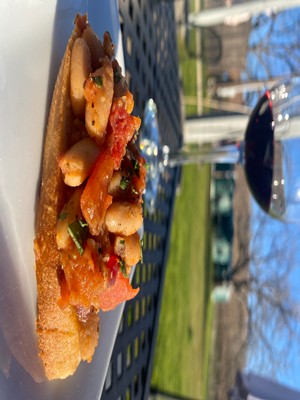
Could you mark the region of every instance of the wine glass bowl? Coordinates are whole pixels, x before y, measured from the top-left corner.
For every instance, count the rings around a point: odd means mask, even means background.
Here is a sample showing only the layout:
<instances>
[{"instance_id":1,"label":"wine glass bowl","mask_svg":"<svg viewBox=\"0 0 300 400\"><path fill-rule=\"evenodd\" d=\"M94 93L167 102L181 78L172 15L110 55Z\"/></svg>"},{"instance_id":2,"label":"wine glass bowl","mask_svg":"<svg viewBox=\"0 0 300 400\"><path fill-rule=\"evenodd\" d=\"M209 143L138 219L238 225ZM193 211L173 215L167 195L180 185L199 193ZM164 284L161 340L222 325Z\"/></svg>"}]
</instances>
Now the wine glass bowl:
<instances>
[{"instance_id":1,"label":"wine glass bowl","mask_svg":"<svg viewBox=\"0 0 300 400\"><path fill-rule=\"evenodd\" d=\"M145 106L143 118L143 122L139 138L139 146L142 154L146 162L147 168L146 189L144 197L145 206L150 214L154 213L159 187L159 182L160 176L168 162L168 156L169 150L168 146L161 144L157 115L157 107L153 99L149 99Z\"/></svg>"},{"instance_id":2,"label":"wine glass bowl","mask_svg":"<svg viewBox=\"0 0 300 400\"><path fill-rule=\"evenodd\" d=\"M300 77L292 77L288 80L282 81L266 92L258 102L252 113L245 133L244 148L244 164L246 177L253 196L264 211L277 218L289 222L300 221Z\"/></svg>"}]
</instances>

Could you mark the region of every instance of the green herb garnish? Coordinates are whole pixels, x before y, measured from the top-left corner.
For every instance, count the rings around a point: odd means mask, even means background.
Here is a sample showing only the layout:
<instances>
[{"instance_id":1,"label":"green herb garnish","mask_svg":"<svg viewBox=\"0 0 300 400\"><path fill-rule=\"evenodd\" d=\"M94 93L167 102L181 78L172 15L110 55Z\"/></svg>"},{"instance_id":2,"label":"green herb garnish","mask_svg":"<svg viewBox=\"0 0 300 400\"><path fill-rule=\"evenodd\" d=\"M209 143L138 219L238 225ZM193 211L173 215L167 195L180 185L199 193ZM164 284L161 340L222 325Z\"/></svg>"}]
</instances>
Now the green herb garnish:
<instances>
[{"instance_id":1,"label":"green herb garnish","mask_svg":"<svg viewBox=\"0 0 300 400\"><path fill-rule=\"evenodd\" d=\"M122 178L120 184L120 188L123 190L125 190L127 187L129 183L129 178L125 177L127 176L122 176Z\"/></svg>"},{"instance_id":2,"label":"green herb garnish","mask_svg":"<svg viewBox=\"0 0 300 400\"><path fill-rule=\"evenodd\" d=\"M114 80L116 83L120 82L120 81L122 77L121 73L117 70L115 70L114 73Z\"/></svg>"},{"instance_id":3,"label":"green herb garnish","mask_svg":"<svg viewBox=\"0 0 300 400\"><path fill-rule=\"evenodd\" d=\"M62 221L66 219L67 217L67 212L61 212L59 215L58 219Z\"/></svg>"},{"instance_id":4,"label":"green herb garnish","mask_svg":"<svg viewBox=\"0 0 300 400\"><path fill-rule=\"evenodd\" d=\"M124 277L128 277L127 276L126 264L124 260L120 259L119 262L120 266L120 270L122 273Z\"/></svg>"},{"instance_id":5,"label":"green herb garnish","mask_svg":"<svg viewBox=\"0 0 300 400\"><path fill-rule=\"evenodd\" d=\"M132 161L134 169L134 172L139 179L140 173L140 165L138 161L139 160L133 159Z\"/></svg>"},{"instance_id":6,"label":"green herb garnish","mask_svg":"<svg viewBox=\"0 0 300 400\"><path fill-rule=\"evenodd\" d=\"M80 219L80 220L75 221L68 226L68 232L70 236L75 244L80 255L82 255L84 250L83 246L88 232L88 224Z\"/></svg>"},{"instance_id":7,"label":"green herb garnish","mask_svg":"<svg viewBox=\"0 0 300 400\"><path fill-rule=\"evenodd\" d=\"M92 79L95 84L99 87L102 87L103 85L103 80L102 76L92 76Z\"/></svg>"}]
</instances>

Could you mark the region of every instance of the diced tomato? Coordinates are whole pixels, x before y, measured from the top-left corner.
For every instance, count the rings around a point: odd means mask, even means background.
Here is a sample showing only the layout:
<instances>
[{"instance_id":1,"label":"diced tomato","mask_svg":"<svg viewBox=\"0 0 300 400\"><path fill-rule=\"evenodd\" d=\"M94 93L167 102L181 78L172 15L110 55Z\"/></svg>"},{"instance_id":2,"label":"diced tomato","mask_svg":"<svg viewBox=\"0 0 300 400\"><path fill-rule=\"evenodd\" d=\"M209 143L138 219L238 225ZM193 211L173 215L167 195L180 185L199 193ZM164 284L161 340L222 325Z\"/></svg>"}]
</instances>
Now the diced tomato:
<instances>
[{"instance_id":1,"label":"diced tomato","mask_svg":"<svg viewBox=\"0 0 300 400\"><path fill-rule=\"evenodd\" d=\"M116 255L111 254L106 264L98 250L98 244L92 239L88 239L82 256L72 244L69 248L63 250L61 258L63 273L60 280L61 285L61 298L58 303L62 309L69 304L71 304L76 307L83 307L86 311L93 307L98 310L108 311L113 309L121 303L135 297L140 289L133 289L131 285L128 277L124 276L120 269L119 259Z\"/></svg>"},{"instance_id":2,"label":"diced tomato","mask_svg":"<svg viewBox=\"0 0 300 400\"><path fill-rule=\"evenodd\" d=\"M109 206L112 202L112 197L108 193L108 189L109 183L112 177L114 168L113 167L114 161L109 151L104 151L99 157L92 173L88 180L80 201L81 209L84 217L89 226L89 230L93 236L99 235L103 224L106 211Z\"/></svg>"},{"instance_id":3,"label":"diced tomato","mask_svg":"<svg viewBox=\"0 0 300 400\"><path fill-rule=\"evenodd\" d=\"M109 271L109 284L113 284L115 281L117 276L118 270L119 272L120 263L119 259L116 255L112 254L111 254L106 264L107 267Z\"/></svg>"},{"instance_id":4,"label":"diced tomato","mask_svg":"<svg viewBox=\"0 0 300 400\"><path fill-rule=\"evenodd\" d=\"M102 272L104 266L104 262L98 251L97 245L94 240L89 239L86 244L82 255L81 256L74 245L70 245L70 247L62 251L61 261L68 290L69 303L75 306L81 306L89 310L92 305L97 309L99 308L99 298L100 294L106 287L106 282ZM64 298L62 296L61 304L62 306Z\"/></svg>"},{"instance_id":5,"label":"diced tomato","mask_svg":"<svg viewBox=\"0 0 300 400\"><path fill-rule=\"evenodd\" d=\"M139 129L141 121L140 118L129 115L123 106L115 105L112 109L109 119L108 130L108 139L110 143L112 156L114 160L114 167L117 171L119 169L122 161L122 159L125 154L127 145L132 138L135 132Z\"/></svg>"},{"instance_id":6,"label":"diced tomato","mask_svg":"<svg viewBox=\"0 0 300 400\"><path fill-rule=\"evenodd\" d=\"M114 285L109 285L106 290L102 291L100 295L99 302L99 306L101 310L106 311L113 310L117 306L123 302L131 299L135 297L139 291L139 288L136 289L132 288L131 284L128 277L125 277L121 271L118 271Z\"/></svg>"}]
</instances>

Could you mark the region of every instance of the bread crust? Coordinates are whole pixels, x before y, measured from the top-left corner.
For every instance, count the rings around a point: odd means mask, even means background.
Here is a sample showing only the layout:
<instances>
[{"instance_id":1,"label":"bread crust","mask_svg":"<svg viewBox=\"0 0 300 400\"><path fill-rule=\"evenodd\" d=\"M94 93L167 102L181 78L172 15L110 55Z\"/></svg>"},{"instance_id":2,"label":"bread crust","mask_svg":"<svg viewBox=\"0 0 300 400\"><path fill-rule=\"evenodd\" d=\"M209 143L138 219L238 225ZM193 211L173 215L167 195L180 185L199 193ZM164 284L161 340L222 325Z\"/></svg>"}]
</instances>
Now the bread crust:
<instances>
[{"instance_id":1,"label":"bread crust","mask_svg":"<svg viewBox=\"0 0 300 400\"><path fill-rule=\"evenodd\" d=\"M73 306L68 305L64 310L57 305L60 297L60 286L57 274L60 266L60 255L56 243L56 229L58 217L65 200L65 192L62 175L58 165L58 158L66 150L68 143L69 130L72 125L72 111L70 97L70 66L71 54L75 39L80 36L84 23L82 17L79 23L75 23L75 27L68 43L59 71L54 90L47 127L44 149L41 185L37 221L35 245L37 290L38 296L38 304L37 331L39 339L40 356L44 364L46 377L50 380L58 378L62 379L74 373L81 359L90 360L98 341L98 317L95 313L90 315L85 323L79 321ZM94 336L88 337L83 332L92 329Z\"/></svg>"}]
</instances>

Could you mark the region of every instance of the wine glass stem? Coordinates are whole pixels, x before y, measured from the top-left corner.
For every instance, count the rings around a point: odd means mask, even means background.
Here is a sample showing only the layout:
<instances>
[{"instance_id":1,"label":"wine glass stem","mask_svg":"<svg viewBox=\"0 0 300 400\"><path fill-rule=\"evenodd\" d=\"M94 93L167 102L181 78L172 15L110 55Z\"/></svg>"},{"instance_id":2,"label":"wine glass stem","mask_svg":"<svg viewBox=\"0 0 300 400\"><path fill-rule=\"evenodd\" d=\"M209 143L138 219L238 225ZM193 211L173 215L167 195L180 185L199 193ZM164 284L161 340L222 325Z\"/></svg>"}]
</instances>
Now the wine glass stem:
<instances>
[{"instance_id":1,"label":"wine glass stem","mask_svg":"<svg viewBox=\"0 0 300 400\"><path fill-rule=\"evenodd\" d=\"M173 167L191 164L221 163L235 164L239 162L240 154L240 149L235 146L222 146L215 148L203 148L195 150L187 150L183 149L176 151L169 151L169 153L165 155L164 165L173 168Z\"/></svg>"}]
</instances>

